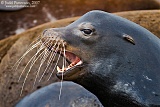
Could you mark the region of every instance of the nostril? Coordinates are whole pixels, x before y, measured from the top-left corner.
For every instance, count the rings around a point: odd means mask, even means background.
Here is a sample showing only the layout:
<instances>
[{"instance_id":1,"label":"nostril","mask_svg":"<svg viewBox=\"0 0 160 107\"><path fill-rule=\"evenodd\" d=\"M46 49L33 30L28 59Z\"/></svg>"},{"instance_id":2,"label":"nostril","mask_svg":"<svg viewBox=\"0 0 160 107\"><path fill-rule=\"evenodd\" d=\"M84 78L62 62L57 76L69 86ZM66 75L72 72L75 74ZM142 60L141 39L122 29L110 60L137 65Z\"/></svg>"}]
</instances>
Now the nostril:
<instances>
[{"instance_id":1,"label":"nostril","mask_svg":"<svg viewBox=\"0 0 160 107\"><path fill-rule=\"evenodd\" d=\"M43 32L43 35L46 35L44 34L48 31L47 30L46 28Z\"/></svg>"}]
</instances>

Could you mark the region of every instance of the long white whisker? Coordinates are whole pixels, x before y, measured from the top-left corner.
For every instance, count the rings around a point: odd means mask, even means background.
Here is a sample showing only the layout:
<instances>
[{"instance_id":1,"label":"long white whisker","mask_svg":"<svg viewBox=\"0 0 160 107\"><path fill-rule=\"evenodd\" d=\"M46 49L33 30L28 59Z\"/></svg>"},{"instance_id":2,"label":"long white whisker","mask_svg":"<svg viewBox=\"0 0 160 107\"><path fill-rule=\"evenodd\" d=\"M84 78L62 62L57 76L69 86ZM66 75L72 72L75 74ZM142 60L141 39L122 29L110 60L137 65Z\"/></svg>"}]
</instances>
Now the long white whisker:
<instances>
[{"instance_id":1,"label":"long white whisker","mask_svg":"<svg viewBox=\"0 0 160 107\"><path fill-rule=\"evenodd\" d=\"M47 47L46 50L48 50L47 48L50 48L52 46L52 41L51 40L48 40L47 44L45 44L46 46L45 47ZM51 43L49 43L50 41ZM49 43L49 44L48 43ZM49 51L48 52L49 52Z\"/></svg>"},{"instance_id":2,"label":"long white whisker","mask_svg":"<svg viewBox=\"0 0 160 107\"><path fill-rule=\"evenodd\" d=\"M62 74L61 87L60 87L59 100L60 100L62 92L62 88L63 78L63 74Z\"/></svg>"},{"instance_id":3,"label":"long white whisker","mask_svg":"<svg viewBox=\"0 0 160 107\"><path fill-rule=\"evenodd\" d=\"M39 80L39 83L41 81L43 77L46 72L46 69L47 71L49 64L50 66L50 60L51 60L54 53L50 52L48 52L48 56L50 56L47 62L47 65L43 73L42 74L42 75Z\"/></svg>"},{"instance_id":4,"label":"long white whisker","mask_svg":"<svg viewBox=\"0 0 160 107\"><path fill-rule=\"evenodd\" d=\"M39 81L39 83L42 79L47 70L48 69L50 69L49 64L50 66L51 64L50 63L55 59L57 52L59 48L59 44L58 46L55 51L55 52L53 51L51 52L51 56L48 61L47 64L47 66L42 75ZM53 48L57 45L57 41L53 47ZM48 67L49 67L49 68L48 68Z\"/></svg>"},{"instance_id":5,"label":"long white whisker","mask_svg":"<svg viewBox=\"0 0 160 107\"><path fill-rule=\"evenodd\" d=\"M34 64L45 51L43 51L32 63L26 75L26 76L22 85L20 96L21 96L24 88L25 83L32 68Z\"/></svg>"},{"instance_id":6,"label":"long white whisker","mask_svg":"<svg viewBox=\"0 0 160 107\"><path fill-rule=\"evenodd\" d=\"M50 80L51 77L59 61L61 54L62 50L61 50L56 63L53 70L52 71L47 81ZM59 45L60 45L60 44L59 43Z\"/></svg>"},{"instance_id":7,"label":"long white whisker","mask_svg":"<svg viewBox=\"0 0 160 107\"><path fill-rule=\"evenodd\" d=\"M39 74L41 68L45 61L48 57L49 54L47 54L47 50L45 50L45 52L43 56L43 59L42 59L39 67L37 72L36 76L33 86L34 89L35 84Z\"/></svg>"},{"instance_id":8,"label":"long white whisker","mask_svg":"<svg viewBox=\"0 0 160 107\"><path fill-rule=\"evenodd\" d=\"M39 37L35 37L37 38L29 44L29 46L33 46L31 45L38 42L41 42L40 37L42 35L37 36Z\"/></svg>"},{"instance_id":9,"label":"long white whisker","mask_svg":"<svg viewBox=\"0 0 160 107\"><path fill-rule=\"evenodd\" d=\"M66 57L65 52L65 46L63 42L63 49L64 47L63 54L64 54L63 57L63 63L62 70L64 70L66 66L66 62L65 55ZM63 76L63 71L62 73L61 86L60 88L59 99L60 100L62 92L62 88Z\"/></svg>"},{"instance_id":10,"label":"long white whisker","mask_svg":"<svg viewBox=\"0 0 160 107\"><path fill-rule=\"evenodd\" d=\"M46 44L51 41L47 39L42 43L41 44L40 48L43 47L45 47L45 43ZM37 49L37 53L38 51L40 49ZM36 57L35 56L35 58L36 58ZM33 60L34 60L34 59L33 58Z\"/></svg>"},{"instance_id":11,"label":"long white whisker","mask_svg":"<svg viewBox=\"0 0 160 107\"><path fill-rule=\"evenodd\" d=\"M64 53L64 65L66 68L66 56L65 58L66 54L65 51L66 53L65 44L63 42L64 51L63 49Z\"/></svg>"},{"instance_id":12,"label":"long white whisker","mask_svg":"<svg viewBox=\"0 0 160 107\"><path fill-rule=\"evenodd\" d=\"M35 58L39 52L45 48L46 47L40 47L39 51L37 51L37 53L28 61L27 65L26 65L21 73L19 78L18 81L19 82L25 70L31 61L33 61L34 58L35 60Z\"/></svg>"},{"instance_id":13,"label":"long white whisker","mask_svg":"<svg viewBox=\"0 0 160 107\"><path fill-rule=\"evenodd\" d=\"M19 60L14 64L13 68L16 68L14 70L16 71L19 65L25 56L32 50L36 47L41 44L40 41L35 44L25 52Z\"/></svg>"}]
</instances>

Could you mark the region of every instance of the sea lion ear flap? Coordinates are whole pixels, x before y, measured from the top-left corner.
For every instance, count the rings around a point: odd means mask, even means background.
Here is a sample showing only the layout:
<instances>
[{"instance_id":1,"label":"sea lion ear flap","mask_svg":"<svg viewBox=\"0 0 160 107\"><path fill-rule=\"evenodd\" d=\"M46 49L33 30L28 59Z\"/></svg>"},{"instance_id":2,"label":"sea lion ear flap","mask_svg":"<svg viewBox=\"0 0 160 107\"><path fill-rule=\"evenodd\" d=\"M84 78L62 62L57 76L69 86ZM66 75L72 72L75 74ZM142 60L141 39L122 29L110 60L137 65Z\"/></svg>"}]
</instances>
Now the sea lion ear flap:
<instances>
[{"instance_id":1,"label":"sea lion ear flap","mask_svg":"<svg viewBox=\"0 0 160 107\"><path fill-rule=\"evenodd\" d=\"M130 35L124 34L123 35L124 40L125 40L133 44L134 45L135 45L135 41L134 40Z\"/></svg>"}]
</instances>

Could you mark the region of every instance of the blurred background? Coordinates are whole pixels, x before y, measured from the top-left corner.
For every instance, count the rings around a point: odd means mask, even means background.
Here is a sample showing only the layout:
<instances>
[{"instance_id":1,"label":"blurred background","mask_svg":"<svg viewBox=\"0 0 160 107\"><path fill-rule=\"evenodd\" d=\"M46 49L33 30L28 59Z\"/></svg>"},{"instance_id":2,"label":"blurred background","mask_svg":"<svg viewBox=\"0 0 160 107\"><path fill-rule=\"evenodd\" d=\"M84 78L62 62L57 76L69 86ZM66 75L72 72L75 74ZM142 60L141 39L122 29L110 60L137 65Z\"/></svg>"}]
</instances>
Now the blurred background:
<instances>
[{"instance_id":1,"label":"blurred background","mask_svg":"<svg viewBox=\"0 0 160 107\"><path fill-rule=\"evenodd\" d=\"M160 7L160 0L0 0L0 39L3 39L11 35L19 34L19 33L23 32L28 29L41 24L52 21L56 21L56 20L70 17L79 16L80 16L87 12L91 10L96 10L94 9L103 10L109 12L118 12L122 11L139 10L144 10L159 9ZM19 7L21 2L22 3L27 7L21 7L23 6ZM8 5L10 6L14 6L16 7L7 7ZM18 5L17 8L15 5Z\"/></svg>"}]
</instances>

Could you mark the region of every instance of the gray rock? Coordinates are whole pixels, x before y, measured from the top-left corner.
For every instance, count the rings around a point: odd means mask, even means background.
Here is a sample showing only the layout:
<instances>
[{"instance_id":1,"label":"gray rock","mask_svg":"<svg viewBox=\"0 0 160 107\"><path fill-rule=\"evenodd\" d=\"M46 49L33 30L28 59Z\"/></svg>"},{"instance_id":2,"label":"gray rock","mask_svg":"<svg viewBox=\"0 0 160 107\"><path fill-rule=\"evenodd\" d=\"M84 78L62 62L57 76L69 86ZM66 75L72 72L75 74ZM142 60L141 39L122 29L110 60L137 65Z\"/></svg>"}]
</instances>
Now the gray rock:
<instances>
[{"instance_id":1,"label":"gray rock","mask_svg":"<svg viewBox=\"0 0 160 107\"><path fill-rule=\"evenodd\" d=\"M91 93L85 89L81 86L72 82L64 82L62 83L62 87L60 99L59 98L60 91L61 85L60 81L49 85L36 91L29 95L28 95L21 100L16 106L17 107L102 107L101 103L99 101L96 96Z\"/></svg>"}]
</instances>

